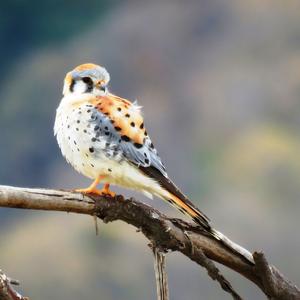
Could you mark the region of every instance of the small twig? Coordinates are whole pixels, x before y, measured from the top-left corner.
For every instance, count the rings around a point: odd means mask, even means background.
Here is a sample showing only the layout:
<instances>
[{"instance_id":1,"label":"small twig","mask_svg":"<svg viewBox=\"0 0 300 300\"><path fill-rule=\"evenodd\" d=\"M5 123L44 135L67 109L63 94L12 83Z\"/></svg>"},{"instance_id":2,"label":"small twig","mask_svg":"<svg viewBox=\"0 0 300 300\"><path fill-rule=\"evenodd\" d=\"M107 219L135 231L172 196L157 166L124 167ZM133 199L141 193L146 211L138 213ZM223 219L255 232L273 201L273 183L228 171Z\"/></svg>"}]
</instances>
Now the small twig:
<instances>
[{"instance_id":1,"label":"small twig","mask_svg":"<svg viewBox=\"0 0 300 300\"><path fill-rule=\"evenodd\" d=\"M93 215L94 224L95 228L95 233L97 237L99 235L99 232L98 219L97 215Z\"/></svg>"},{"instance_id":2,"label":"small twig","mask_svg":"<svg viewBox=\"0 0 300 300\"><path fill-rule=\"evenodd\" d=\"M229 281L221 274L219 270L216 266L213 261L209 259L203 254L201 259L202 259L203 264L201 265L206 268L207 271L209 276L214 280L218 281L223 290L231 294L234 300L242 300L241 296L235 291Z\"/></svg>"},{"instance_id":3,"label":"small twig","mask_svg":"<svg viewBox=\"0 0 300 300\"><path fill-rule=\"evenodd\" d=\"M197 249L198 254L199 258L198 262L206 269L209 276L214 280L218 281L223 290L231 294L234 300L242 300L241 296L235 291L230 283L220 272L220 271L213 262L212 260L211 260L207 257L205 255L201 249ZM188 232L185 232L185 235L190 242L191 250L192 253L195 253L195 249Z\"/></svg>"},{"instance_id":4,"label":"small twig","mask_svg":"<svg viewBox=\"0 0 300 300\"><path fill-rule=\"evenodd\" d=\"M19 281L12 279L7 276L0 270L0 300L29 300L29 298L25 297L24 297L18 293L18 292L13 289L12 285L19 285Z\"/></svg>"},{"instance_id":5,"label":"small twig","mask_svg":"<svg viewBox=\"0 0 300 300\"><path fill-rule=\"evenodd\" d=\"M169 300L169 296L168 281L166 267L166 260L165 253L164 253L158 248L154 246L153 245L152 249L154 256L154 266L156 282L157 294L157 300Z\"/></svg>"}]
</instances>

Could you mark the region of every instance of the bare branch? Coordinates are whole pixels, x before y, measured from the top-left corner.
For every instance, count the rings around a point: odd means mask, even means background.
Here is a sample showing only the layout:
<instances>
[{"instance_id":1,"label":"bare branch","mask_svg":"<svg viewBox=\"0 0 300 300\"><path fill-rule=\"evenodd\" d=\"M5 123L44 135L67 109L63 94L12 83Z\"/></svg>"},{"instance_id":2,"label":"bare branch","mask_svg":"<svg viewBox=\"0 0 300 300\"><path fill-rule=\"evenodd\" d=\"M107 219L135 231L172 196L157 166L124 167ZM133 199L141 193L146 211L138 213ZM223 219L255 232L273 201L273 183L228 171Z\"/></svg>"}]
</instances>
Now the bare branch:
<instances>
[{"instance_id":1,"label":"bare branch","mask_svg":"<svg viewBox=\"0 0 300 300\"><path fill-rule=\"evenodd\" d=\"M152 247L154 258L154 265L156 282L157 292L157 300L169 300L169 296L168 281L166 267L166 259L165 254L161 250L156 247Z\"/></svg>"},{"instance_id":2,"label":"bare branch","mask_svg":"<svg viewBox=\"0 0 300 300\"><path fill-rule=\"evenodd\" d=\"M265 293L269 299L288 300L286 299L292 300L296 300L300 299L300 294L299 290L297 286L293 284L286 278L273 266L268 263L265 255L261 252L254 252L253 256L254 258L256 271L261 277Z\"/></svg>"},{"instance_id":3,"label":"bare branch","mask_svg":"<svg viewBox=\"0 0 300 300\"><path fill-rule=\"evenodd\" d=\"M19 282L16 280L10 278L3 273L1 269L0 271L0 300L29 300L29 298L21 296L18 292L13 289L12 285L19 285Z\"/></svg>"},{"instance_id":4,"label":"bare branch","mask_svg":"<svg viewBox=\"0 0 300 300\"><path fill-rule=\"evenodd\" d=\"M117 196L113 198L99 197L89 197L78 193L54 190L18 188L4 186L0 186L0 207L8 207L71 212L92 215L96 215L105 222L117 220L121 220L138 228L149 240L154 245L166 251L178 251L185 255L198 264L203 266L203 255L211 260L218 262L239 273L254 283L266 294L269 299L300 299L300 291L295 285L290 282L273 266L269 265L262 253L254 253L254 258L255 264L250 263L247 249L245 256L232 250L221 241L214 238L209 234L194 224L188 223L182 220L169 218L151 207L135 200L131 198L126 200L121 196ZM224 236L230 243L238 249L243 247L241 247ZM206 267L210 274L214 274L213 269Z\"/></svg>"},{"instance_id":5,"label":"bare branch","mask_svg":"<svg viewBox=\"0 0 300 300\"><path fill-rule=\"evenodd\" d=\"M233 299L238 300L242 300L242 299L239 294L235 291L229 281L221 274L219 270L216 266L214 262L204 255L203 251L202 253L202 257L199 256L199 262L201 259L201 265L206 268L207 271L209 276L214 280L218 281L223 290L231 294L233 298ZM201 253L201 249L199 249L199 255Z\"/></svg>"}]
</instances>

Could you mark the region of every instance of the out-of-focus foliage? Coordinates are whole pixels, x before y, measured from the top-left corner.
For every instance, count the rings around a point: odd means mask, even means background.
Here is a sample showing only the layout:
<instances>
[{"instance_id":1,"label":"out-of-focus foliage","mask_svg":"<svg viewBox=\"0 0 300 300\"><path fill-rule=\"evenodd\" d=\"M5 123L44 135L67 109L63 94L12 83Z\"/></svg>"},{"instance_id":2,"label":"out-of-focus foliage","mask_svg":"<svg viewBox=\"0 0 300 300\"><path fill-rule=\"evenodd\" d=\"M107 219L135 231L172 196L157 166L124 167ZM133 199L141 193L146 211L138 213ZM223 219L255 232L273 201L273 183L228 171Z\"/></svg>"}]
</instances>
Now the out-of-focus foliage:
<instances>
[{"instance_id":1,"label":"out-of-focus foliage","mask_svg":"<svg viewBox=\"0 0 300 300\"><path fill-rule=\"evenodd\" d=\"M14 67L16 62L29 52L41 47L51 47L64 43L73 37L78 35L78 30L82 34L96 21L105 16L108 10L117 1L92 0L88 0L84 2L76 0L72 1L46 0L42 2L15 0L10 1L2 1L0 9L0 43L2 46L0 60L0 65L9 72ZM0 83L4 78L4 76L0 76Z\"/></svg>"},{"instance_id":2,"label":"out-of-focus foliage","mask_svg":"<svg viewBox=\"0 0 300 300\"><path fill-rule=\"evenodd\" d=\"M263 249L274 264L294 282L300 279L300 266L297 260L300 244L297 232L299 226L300 134L300 2L275 0L271 1L222 1L207 1L124 1L120 2L92 1L46 1L36 6L35 2L14 1L1 4L0 33L1 48L0 111L1 144L0 151L0 183L63 188L84 187L89 182L76 173L62 158L53 135L54 112L61 98L62 83L65 73L80 63L92 61L106 66L111 74L111 90L124 97L137 98L143 107L148 130L166 164L170 176L213 221L218 228L230 237L250 249ZM95 237L91 218L52 213L29 212L1 209L0 214L0 267L22 281L26 294L33 298L52 299L102 299L153 299L155 294L152 257L142 236L122 223L100 226L100 237ZM180 255L172 254L168 258L171 297L176 300L184 299L229 299L203 271ZM246 299L264 299L257 289L234 273L225 272ZM158 201L150 202L171 215L177 215L174 210Z\"/></svg>"}]
</instances>

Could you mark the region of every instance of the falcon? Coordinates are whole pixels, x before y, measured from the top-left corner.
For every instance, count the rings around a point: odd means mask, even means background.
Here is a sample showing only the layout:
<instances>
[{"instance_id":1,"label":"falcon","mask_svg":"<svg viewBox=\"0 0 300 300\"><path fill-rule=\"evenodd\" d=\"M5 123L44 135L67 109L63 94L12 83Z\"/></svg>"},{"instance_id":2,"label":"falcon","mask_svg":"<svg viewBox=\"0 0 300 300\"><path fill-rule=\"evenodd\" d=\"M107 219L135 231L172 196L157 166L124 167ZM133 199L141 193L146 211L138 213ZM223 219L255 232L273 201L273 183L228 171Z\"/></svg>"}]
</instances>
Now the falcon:
<instances>
[{"instance_id":1,"label":"falcon","mask_svg":"<svg viewBox=\"0 0 300 300\"><path fill-rule=\"evenodd\" d=\"M200 224L207 230L211 230L209 219L188 199L170 179L162 162L147 132L141 112L141 107L136 103L110 93L107 87L111 77L104 67L90 63L80 65L66 74L63 90L63 97L57 109L54 130L61 152L68 162L80 173L94 181L88 188L75 190L81 193L113 196L115 195L109 188L111 184L139 191L150 197L156 196L170 203L182 212L191 217L196 223ZM105 183L101 191L97 189L98 183Z\"/></svg>"}]
</instances>

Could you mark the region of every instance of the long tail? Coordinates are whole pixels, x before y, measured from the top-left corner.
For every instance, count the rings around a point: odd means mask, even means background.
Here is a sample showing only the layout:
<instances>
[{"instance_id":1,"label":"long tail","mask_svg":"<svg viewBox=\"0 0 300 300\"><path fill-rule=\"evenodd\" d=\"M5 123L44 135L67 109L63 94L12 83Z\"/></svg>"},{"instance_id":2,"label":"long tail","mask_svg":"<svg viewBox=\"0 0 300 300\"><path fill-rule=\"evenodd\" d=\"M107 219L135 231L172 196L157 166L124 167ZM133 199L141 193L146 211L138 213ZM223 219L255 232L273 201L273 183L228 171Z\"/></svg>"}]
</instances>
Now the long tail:
<instances>
[{"instance_id":1,"label":"long tail","mask_svg":"<svg viewBox=\"0 0 300 300\"><path fill-rule=\"evenodd\" d=\"M252 264L254 263L252 255L249 251L240 246L229 239L220 232L215 229L211 226L209 218L196 207L193 204L193 203L186 198L183 200L169 192L169 196L166 200L182 212L187 215L191 217L195 222L203 227L216 239L222 242L225 246L229 248L243 257Z\"/></svg>"},{"instance_id":2,"label":"long tail","mask_svg":"<svg viewBox=\"0 0 300 300\"><path fill-rule=\"evenodd\" d=\"M179 210L190 217L216 239L222 242L226 246L246 258L249 262L253 263L253 259L251 254L246 250L240 246L234 243L221 233L213 228L210 223L210 219L195 206L178 188L167 176L162 174L159 170L154 167L145 167L139 166L140 170L145 174L159 183L163 190L158 191L156 195L166 200L174 206Z\"/></svg>"},{"instance_id":3,"label":"long tail","mask_svg":"<svg viewBox=\"0 0 300 300\"><path fill-rule=\"evenodd\" d=\"M207 231L212 232L212 228L210 224L210 219L195 206L194 207L193 203L186 198L183 200L173 194L169 192L166 200L170 203L176 208L183 213L187 215L193 219L197 224L199 224L204 227Z\"/></svg>"},{"instance_id":4,"label":"long tail","mask_svg":"<svg viewBox=\"0 0 300 300\"><path fill-rule=\"evenodd\" d=\"M158 196L166 200L174 206L179 210L185 214L191 217L194 221L202 226L208 231L211 231L210 221L208 217L197 208L180 190L168 177L165 173L165 175L155 167L147 167L139 166L139 169L145 174L156 181L161 187L163 191L160 190L156 192Z\"/></svg>"}]
</instances>

